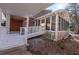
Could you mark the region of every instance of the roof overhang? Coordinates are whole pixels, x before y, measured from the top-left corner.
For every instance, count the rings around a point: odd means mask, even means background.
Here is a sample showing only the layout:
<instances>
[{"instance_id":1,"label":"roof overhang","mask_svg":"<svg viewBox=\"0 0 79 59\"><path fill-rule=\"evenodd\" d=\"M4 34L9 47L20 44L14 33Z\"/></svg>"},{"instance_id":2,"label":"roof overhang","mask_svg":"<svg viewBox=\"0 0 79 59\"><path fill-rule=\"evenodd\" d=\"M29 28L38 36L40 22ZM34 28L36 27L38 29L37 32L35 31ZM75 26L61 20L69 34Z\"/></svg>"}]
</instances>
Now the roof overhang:
<instances>
[{"instance_id":1,"label":"roof overhang","mask_svg":"<svg viewBox=\"0 0 79 59\"><path fill-rule=\"evenodd\" d=\"M51 5L53 4L51 3L0 3L0 8L4 11L2 12L6 12L13 15L22 16L32 16L38 13L42 10L50 6Z\"/></svg>"}]
</instances>

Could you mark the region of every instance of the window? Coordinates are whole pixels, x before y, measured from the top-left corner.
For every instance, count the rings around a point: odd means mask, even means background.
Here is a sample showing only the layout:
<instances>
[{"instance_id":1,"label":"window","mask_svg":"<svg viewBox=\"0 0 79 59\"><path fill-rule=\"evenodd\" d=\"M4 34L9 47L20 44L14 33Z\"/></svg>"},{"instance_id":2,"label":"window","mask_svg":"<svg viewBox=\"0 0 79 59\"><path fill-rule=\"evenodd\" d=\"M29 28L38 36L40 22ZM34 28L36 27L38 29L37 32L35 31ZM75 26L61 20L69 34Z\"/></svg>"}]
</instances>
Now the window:
<instances>
[{"instance_id":1,"label":"window","mask_svg":"<svg viewBox=\"0 0 79 59\"><path fill-rule=\"evenodd\" d=\"M41 26L44 26L45 28L45 19L42 19L41 22Z\"/></svg>"},{"instance_id":2,"label":"window","mask_svg":"<svg viewBox=\"0 0 79 59\"><path fill-rule=\"evenodd\" d=\"M47 18L46 19L46 30L50 30L50 17L49 17Z\"/></svg>"},{"instance_id":3,"label":"window","mask_svg":"<svg viewBox=\"0 0 79 59\"><path fill-rule=\"evenodd\" d=\"M51 30L55 31L55 16L52 16L52 19Z\"/></svg>"},{"instance_id":4,"label":"window","mask_svg":"<svg viewBox=\"0 0 79 59\"><path fill-rule=\"evenodd\" d=\"M35 19L33 18L29 18L29 26L34 26L35 24Z\"/></svg>"},{"instance_id":5,"label":"window","mask_svg":"<svg viewBox=\"0 0 79 59\"><path fill-rule=\"evenodd\" d=\"M38 26L40 26L40 20L38 20L37 23Z\"/></svg>"},{"instance_id":6,"label":"window","mask_svg":"<svg viewBox=\"0 0 79 59\"><path fill-rule=\"evenodd\" d=\"M6 20L7 22L6 16L3 12L2 14L2 19L1 26L6 26Z\"/></svg>"},{"instance_id":7,"label":"window","mask_svg":"<svg viewBox=\"0 0 79 59\"><path fill-rule=\"evenodd\" d=\"M59 16L59 31L61 31L68 30L69 26L69 22L66 21L66 20Z\"/></svg>"},{"instance_id":8,"label":"window","mask_svg":"<svg viewBox=\"0 0 79 59\"><path fill-rule=\"evenodd\" d=\"M45 23L45 19L42 19L41 23Z\"/></svg>"}]
</instances>

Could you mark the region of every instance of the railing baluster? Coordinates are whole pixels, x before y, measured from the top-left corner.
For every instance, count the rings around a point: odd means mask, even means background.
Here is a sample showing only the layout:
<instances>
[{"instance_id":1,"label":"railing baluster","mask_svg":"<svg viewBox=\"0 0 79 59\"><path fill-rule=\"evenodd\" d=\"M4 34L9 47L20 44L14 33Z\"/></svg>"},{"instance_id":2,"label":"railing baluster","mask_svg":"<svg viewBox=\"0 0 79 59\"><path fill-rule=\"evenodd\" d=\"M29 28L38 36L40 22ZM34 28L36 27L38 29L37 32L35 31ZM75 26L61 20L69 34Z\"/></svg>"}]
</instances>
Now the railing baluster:
<instances>
[{"instance_id":1,"label":"railing baluster","mask_svg":"<svg viewBox=\"0 0 79 59\"><path fill-rule=\"evenodd\" d=\"M39 36L39 33L43 33L43 31L45 31L44 27L40 26L34 26L30 27L26 28L28 27L21 27L20 32L21 33L25 33L21 35L23 35L28 37L29 34L37 33L38 33ZM36 35L37 35L38 34L36 34Z\"/></svg>"}]
</instances>

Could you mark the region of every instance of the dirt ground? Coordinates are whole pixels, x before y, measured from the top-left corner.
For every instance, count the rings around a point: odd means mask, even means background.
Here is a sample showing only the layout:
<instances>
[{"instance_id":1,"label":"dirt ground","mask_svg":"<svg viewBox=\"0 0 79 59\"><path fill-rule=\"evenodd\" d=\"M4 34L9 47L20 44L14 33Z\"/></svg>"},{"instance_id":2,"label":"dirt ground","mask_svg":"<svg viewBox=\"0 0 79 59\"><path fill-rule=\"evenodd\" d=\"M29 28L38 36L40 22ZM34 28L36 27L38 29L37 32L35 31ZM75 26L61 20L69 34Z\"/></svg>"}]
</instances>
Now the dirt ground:
<instances>
[{"instance_id":1,"label":"dirt ground","mask_svg":"<svg viewBox=\"0 0 79 59\"><path fill-rule=\"evenodd\" d=\"M78 55L79 53L79 43L75 41L70 38L63 39L56 42L57 41L53 41L45 38L39 37L38 38L30 39L28 41L30 45L28 49L30 51L32 51L30 52L34 55Z\"/></svg>"}]
</instances>

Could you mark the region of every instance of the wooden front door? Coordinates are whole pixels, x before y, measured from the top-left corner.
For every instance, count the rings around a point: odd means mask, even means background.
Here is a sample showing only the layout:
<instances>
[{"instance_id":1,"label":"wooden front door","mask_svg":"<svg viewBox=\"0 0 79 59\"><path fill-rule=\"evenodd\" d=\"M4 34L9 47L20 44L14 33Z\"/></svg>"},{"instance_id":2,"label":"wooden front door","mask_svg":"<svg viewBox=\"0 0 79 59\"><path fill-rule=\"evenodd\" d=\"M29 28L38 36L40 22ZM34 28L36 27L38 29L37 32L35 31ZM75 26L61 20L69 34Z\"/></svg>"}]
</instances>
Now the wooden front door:
<instances>
[{"instance_id":1,"label":"wooden front door","mask_svg":"<svg viewBox=\"0 0 79 59\"><path fill-rule=\"evenodd\" d=\"M10 18L10 31L20 31L20 27L22 27L23 21L23 20L16 19L14 18Z\"/></svg>"}]
</instances>

